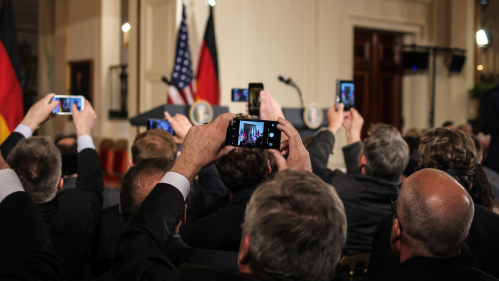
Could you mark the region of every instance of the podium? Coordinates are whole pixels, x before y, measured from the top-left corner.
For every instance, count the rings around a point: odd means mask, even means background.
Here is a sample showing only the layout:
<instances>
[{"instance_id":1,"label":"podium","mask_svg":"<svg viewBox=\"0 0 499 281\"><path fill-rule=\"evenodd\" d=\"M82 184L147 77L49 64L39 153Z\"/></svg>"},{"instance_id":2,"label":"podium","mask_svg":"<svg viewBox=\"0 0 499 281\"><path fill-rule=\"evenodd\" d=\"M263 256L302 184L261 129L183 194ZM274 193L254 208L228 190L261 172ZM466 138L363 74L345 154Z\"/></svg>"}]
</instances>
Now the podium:
<instances>
[{"instance_id":1,"label":"podium","mask_svg":"<svg viewBox=\"0 0 499 281\"><path fill-rule=\"evenodd\" d=\"M188 117L190 106L188 105L173 105L165 104L138 115L129 119L132 126L146 126L147 119L164 119L164 111L168 111L173 116L178 113ZM306 126L303 120L303 108L284 108L282 109L286 119L297 129L302 139L315 134L318 129L312 130ZM229 111L228 107L224 106L213 106L214 119L220 115ZM326 114L328 109L323 109L323 121L321 127L327 127L328 125Z\"/></svg>"}]
</instances>

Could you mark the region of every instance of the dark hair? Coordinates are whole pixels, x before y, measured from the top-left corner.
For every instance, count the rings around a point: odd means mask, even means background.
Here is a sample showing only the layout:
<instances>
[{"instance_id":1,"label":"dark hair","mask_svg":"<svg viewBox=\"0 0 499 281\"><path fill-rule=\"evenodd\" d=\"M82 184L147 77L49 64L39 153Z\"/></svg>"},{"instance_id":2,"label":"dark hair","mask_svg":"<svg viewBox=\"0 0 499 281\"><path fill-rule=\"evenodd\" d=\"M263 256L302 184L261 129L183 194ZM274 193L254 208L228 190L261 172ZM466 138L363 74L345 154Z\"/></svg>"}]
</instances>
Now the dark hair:
<instances>
[{"instance_id":1,"label":"dark hair","mask_svg":"<svg viewBox=\"0 0 499 281\"><path fill-rule=\"evenodd\" d=\"M14 149L10 153L6 161L9 165L17 174L25 190L32 198L37 205L51 201L55 196L57 192L57 188L61 177L61 157L59 151L51 141L49 137L31 137L31 138L20 141Z\"/></svg>"},{"instance_id":2,"label":"dark hair","mask_svg":"<svg viewBox=\"0 0 499 281\"><path fill-rule=\"evenodd\" d=\"M442 127L446 128L445 127L449 126L454 125L454 122L449 120L447 121L445 121L442 126Z\"/></svg>"},{"instance_id":3,"label":"dark hair","mask_svg":"<svg viewBox=\"0 0 499 281\"><path fill-rule=\"evenodd\" d=\"M236 148L236 149L219 159L215 164L218 170L220 179L233 195L234 194L244 189L250 188L265 181L269 178L268 171L268 162L270 158L270 153L266 150L251 148Z\"/></svg>"},{"instance_id":4,"label":"dark hair","mask_svg":"<svg viewBox=\"0 0 499 281\"><path fill-rule=\"evenodd\" d=\"M428 168L438 169L444 171L450 169L462 169L474 172L477 161L475 153L476 153L474 144L471 138L465 133L458 130L440 127L430 129L422 135L419 150L420 158L419 169ZM457 175L452 175L466 190L471 191L473 184L473 176Z\"/></svg>"},{"instance_id":5,"label":"dark hair","mask_svg":"<svg viewBox=\"0 0 499 281\"><path fill-rule=\"evenodd\" d=\"M404 176L408 177L417 171L419 163L419 151L420 137L418 136L414 136L408 135L404 137L404 139L408 145L409 149L409 161L407 166L403 172Z\"/></svg>"},{"instance_id":6,"label":"dark hair","mask_svg":"<svg viewBox=\"0 0 499 281\"><path fill-rule=\"evenodd\" d=\"M174 163L171 159L163 158L147 158L139 161L132 166L123 176L121 180L120 200L121 212L123 218L126 222L133 215L141 203L154 187L161 179L173 166Z\"/></svg>"},{"instance_id":7,"label":"dark hair","mask_svg":"<svg viewBox=\"0 0 499 281\"><path fill-rule=\"evenodd\" d=\"M496 199L492 191L489 179L488 178L482 165L479 162L476 167L474 180L473 181L473 187L469 192L475 204L479 204L493 211L494 211L495 207L499 209L499 203ZM473 141L475 146L476 152L477 161L481 160L482 154L482 146L478 138L470 134L470 136Z\"/></svg>"},{"instance_id":8,"label":"dark hair","mask_svg":"<svg viewBox=\"0 0 499 281\"><path fill-rule=\"evenodd\" d=\"M383 124L379 124L371 127L369 131L371 135L364 141L364 145L363 154L366 158L366 163L365 168L366 174L374 177L380 179L394 182L399 181L401 176L409 161L409 149L407 144L396 129L396 128L390 125Z\"/></svg>"},{"instance_id":9,"label":"dark hair","mask_svg":"<svg viewBox=\"0 0 499 281\"><path fill-rule=\"evenodd\" d=\"M75 174L78 172L78 156L77 145L76 141L73 145L57 144L56 142L56 146L59 150L61 155L62 165L62 177L67 176Z\"/></svg>"},{"instance_id":10,"label":"dark hair","mask_svg":"<svg viewBox=\"0 0 499 281\"><path fill-rule=\"evenodd\" d=\"M60 140L61 141L63 139L70 138L75 140L75 142L77 141L77 137L76 134L57 134L54 138L54 144L57 146Z\"/></svg>"},{"instance_id":11,"label":"dark hair","mask_svg":"<svg viewBox=\"0 0 499 281\"><path fill-rule=\"evenodd\" d=\"M134 163L138 162L142 159L151 158L165 157L174 161L175 161L177 154L177 146L171 134L161 129L152 129L137 135L132 146L132 159Z\"/></svg>"}]
</instances>

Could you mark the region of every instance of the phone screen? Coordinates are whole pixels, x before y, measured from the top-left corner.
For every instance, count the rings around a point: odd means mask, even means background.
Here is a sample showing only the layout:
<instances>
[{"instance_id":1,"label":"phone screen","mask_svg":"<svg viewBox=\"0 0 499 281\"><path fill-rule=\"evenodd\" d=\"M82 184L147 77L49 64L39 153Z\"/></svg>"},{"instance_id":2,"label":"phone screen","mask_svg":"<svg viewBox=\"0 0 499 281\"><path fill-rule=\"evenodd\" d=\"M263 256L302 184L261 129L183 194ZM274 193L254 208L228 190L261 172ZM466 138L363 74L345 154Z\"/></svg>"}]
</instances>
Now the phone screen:
<instances>
[{"instance_id":1,"label":"phone screen","mask_svg":"<svg viewBox=\"0 0 499 281\"><path fill-rule=\"evenodd\" d=\"M232 101L235 102L247 102L248 100L248 89L241 89L233 88L232 91Z\"/></svg>"},{"instance_id":2,"label":"phone screen","mask_svg":"<svg viewBox=\"0 0 499 281\"><path fill-rule=\"evenodd\" d=\"M355 89L353 81L344 81L338 80L337 83L337 105L342 102L344 105L344 111L348 111L352 108L353 108L355 104L354 97L354 93Z\"/></svg>"},{"instance_id":3,"label":"phone screen","mask_svg":"<svg viewBox=\"0 0 499 281\"><path fill-rule=\"evenodd\" d=\"M281 131L277 129L278 121L270 121L247 119L234 119L233 125L228 127L225 144L238 147L255 148L268 149L272 148L276 149L280 149Z\"/></svg>"},{"instance_id":4,"label":"phone screen","mask_svg":"<svg viewBox=\"0 0 499 281\"><path fill-rule=\"evenodd\" d=\"M68 115L72 114L72 104L76 104L77 106L78 111L82 111L83 97L81 96L56 96L58 95L54 96L52 100L55 101L59 101L59 105L54 109L52 113L63 115Z\"/></svg>"},{"instance_id":5,"label":"phone screen","mask_svg":"<svg viewBox=\"0 0 499 281\"><path fill-rule=\"evenodd\" d=\"M170 133L171 135L175 135L174 131L171 125L167 120L155 119L148 119L147 124L147 130L154 129L162 129Z\"/></svg>"},{"instance_id":6,"label":"phone screen","mask_svg":"<svg viewBox=\"0 0 499 281\"><path fill-rule=\"evenodd\" d=\"M259 116L260 114L260 103L261 105L260 96L260 92L264 89L262 83L250 83L248 89L249 93L248 102L248 111L249 115L255 116Z\"/></svg>"}]
</instances>

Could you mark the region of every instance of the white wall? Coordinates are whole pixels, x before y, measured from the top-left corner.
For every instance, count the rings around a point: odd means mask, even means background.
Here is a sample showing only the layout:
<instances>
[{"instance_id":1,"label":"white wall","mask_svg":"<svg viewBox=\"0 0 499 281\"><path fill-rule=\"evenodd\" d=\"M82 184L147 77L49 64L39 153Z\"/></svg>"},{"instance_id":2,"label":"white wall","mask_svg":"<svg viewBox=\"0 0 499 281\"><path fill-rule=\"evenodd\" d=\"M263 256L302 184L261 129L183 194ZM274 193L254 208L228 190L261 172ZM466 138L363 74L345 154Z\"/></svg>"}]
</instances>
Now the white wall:
<instances>
[{"instance_id":1,"label":"white wall","mask_svg":"<svg viewBox=\"0 0 499 281\"><path fill-rule=\"evenodd\" d=\"M437 67L437 96L436 125L449 118L459 123L466 120L467 99L466 92L473 84L473 34L474 0L310 0L240 0L218 0L215 9L215 24L219 61L221 93L221 104L229 106L232 113L244 112L244 104L230 103L230 89L236 87L245 87L248 82L263 82L270 92L283 107L299 107L299 99L293 89L277 81L277 74L291 76L302 89L305 103L316 102L326 107L333 105L335 78L351 79L353 71L353 31L355 27L401 32L406 34L405 43L449 47L467 48L470 53L466 67L462 74L449 77L444 64L444 58L439 55ZM148 32L140 41L142 66L139 75L141 80L140 109L144 111L162 103L166 97L166 86L159 82L160 72L169 75L172 69L176 29L172 24L172 10L176 12L176 23L180 21L182 0L142 0L142 30ZM403 76L403 115L405 122L404 130L414 127L427 129L430 106L430 95L431 85L428 72ZM205 0L187 0L187 12L193 63L196 70L208 12ZM346 142L341 132L330 164L342 167L341 147ZM147 66L151 55L155 58L156 68ZM131 5L131 17L138 10ZM163 51L160 56L156 55L159 51Z\"/></svg>"}]
</instances>

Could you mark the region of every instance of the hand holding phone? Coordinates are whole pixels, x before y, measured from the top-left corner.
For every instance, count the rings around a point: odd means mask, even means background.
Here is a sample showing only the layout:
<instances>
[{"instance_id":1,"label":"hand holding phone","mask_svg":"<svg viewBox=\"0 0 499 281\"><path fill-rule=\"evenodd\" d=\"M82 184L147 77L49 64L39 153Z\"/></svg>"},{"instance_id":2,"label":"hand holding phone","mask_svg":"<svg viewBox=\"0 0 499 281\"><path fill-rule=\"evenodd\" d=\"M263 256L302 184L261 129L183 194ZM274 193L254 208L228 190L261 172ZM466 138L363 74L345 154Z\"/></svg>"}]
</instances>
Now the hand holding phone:
<instances>
[{"instance_id":1,"label":"hand holding phone","mask_svg":"<svg viewBox=\"0 0 499 281\"><path fill-rule=\"evenodd\" d=\"M248 119L233 119L233 125L228 127L226 137L225 145L228 146L266 149L275 148L279 150L281 139L281 131L277 128L278 122L276 121L271 121Z\"/></svg>"},{"instance_id":2,"label":"hand holding phone","mask_svg":"<svg viewBox=\"0 0 499 281\"><path fill-rule=\"evenodd\" d=\"M58 106L54 109L52 113L60 115L72 115L72 105L75 103L78 111L82 111L84 109L85 105L85 99L83 96L63 95L55 95L52 100L59 102Z\"/></svg>"},{"instance_id":3,"label":"hand holding phone","mask_svg":"<svg viewBox=\"0 0 499 281\"><path fill-rule=\"evenodd\" d=\"M335 102L336 108L337 111L339 103L343 103L344 105L344 111L349 111L351 107L352 108L353 108L355 104L354 99L354 92L355 88L354 85L354 81L348 81L337 79L336 104Z\"/></svg>"},{"instance_id":4,"label":"hand holding phone","mask_svg":"<svg viewBox=\"0 0 499 281\"><path fill-rule=\"evenodd\" d=\"M250 83L248 86L249 95L248 98L248 111L249 115L259 117L260 115L260 104L261 106L260 93L263 89L264 91L263 83Z\"/></svg>"}]
</instances>

